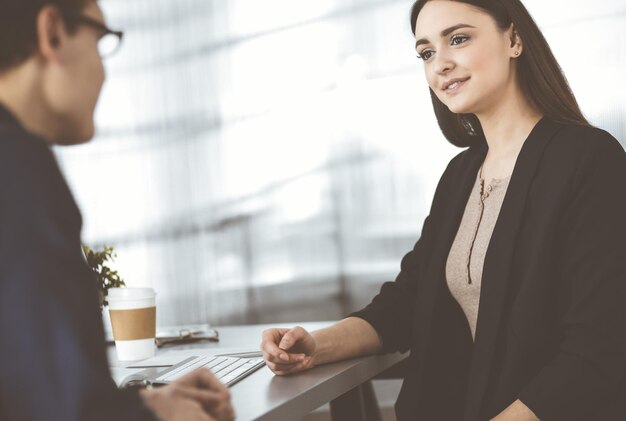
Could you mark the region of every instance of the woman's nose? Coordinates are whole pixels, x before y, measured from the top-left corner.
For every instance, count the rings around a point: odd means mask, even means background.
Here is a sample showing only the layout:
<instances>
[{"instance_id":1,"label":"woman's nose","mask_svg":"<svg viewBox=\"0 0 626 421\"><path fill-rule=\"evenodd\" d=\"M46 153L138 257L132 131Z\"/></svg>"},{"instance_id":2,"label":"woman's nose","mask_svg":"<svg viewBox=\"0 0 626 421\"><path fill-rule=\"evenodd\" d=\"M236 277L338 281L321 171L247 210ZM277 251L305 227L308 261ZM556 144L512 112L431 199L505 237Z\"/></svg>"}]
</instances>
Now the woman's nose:
<instances>
[{"instance_id":1,"label":"woman's nose","mask_svg":"<svg viewBox=\"0 0 626 421\"><path fill-rule=\"evenodd\" d=\"M454 63L450 56L444 51L440 51L435 54L434 59L434 69L437 74L443 75L448 73L455 67Z\"/></svg>"}]
</instances>

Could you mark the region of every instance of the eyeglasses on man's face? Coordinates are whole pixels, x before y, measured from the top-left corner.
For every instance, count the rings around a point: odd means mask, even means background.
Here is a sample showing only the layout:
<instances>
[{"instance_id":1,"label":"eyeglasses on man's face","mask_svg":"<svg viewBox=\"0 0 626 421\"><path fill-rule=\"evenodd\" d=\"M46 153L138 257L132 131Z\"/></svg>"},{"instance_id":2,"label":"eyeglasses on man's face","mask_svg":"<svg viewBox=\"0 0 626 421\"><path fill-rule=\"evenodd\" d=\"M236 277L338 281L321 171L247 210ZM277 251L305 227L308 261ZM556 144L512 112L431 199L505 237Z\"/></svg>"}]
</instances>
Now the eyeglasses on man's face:
<instances>
[{"instance_id":1,"label":"eyeglasses on man's face","mask_svg":"<svg viewBox=\"0 0 626 421\"><path fill-rule=\"evenodd\" d=\"M79 12L70 10L64 10L63 14L65 18L72 22L86 25L98 30L101 34L98 40L98 49L101 57L105 58L109 57L118 51L124 35L122 31L116 31L109 28L104 24L90 17L84 15Z\"/></svg>"}]
</instances>

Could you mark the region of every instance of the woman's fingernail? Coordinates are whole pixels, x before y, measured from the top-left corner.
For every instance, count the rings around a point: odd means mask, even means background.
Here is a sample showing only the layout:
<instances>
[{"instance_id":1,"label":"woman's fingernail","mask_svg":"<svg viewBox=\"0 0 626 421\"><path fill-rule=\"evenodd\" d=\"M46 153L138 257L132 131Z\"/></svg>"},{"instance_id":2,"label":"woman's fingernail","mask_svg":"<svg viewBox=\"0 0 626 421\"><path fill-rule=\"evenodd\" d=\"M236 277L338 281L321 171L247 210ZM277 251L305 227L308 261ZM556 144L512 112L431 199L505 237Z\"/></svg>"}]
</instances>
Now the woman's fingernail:
<instances>
[{"instance_id":1,"label":"woman's fingernail","mask_svg":"<svg viewBox=\"0 0 626 421\"><path fill-rule=\"evenodd\" d=\"M283 353L282 352L279 356L280 359L284 361L288 361L289 359L287 355Z\"/></svg>"}]
</instances>

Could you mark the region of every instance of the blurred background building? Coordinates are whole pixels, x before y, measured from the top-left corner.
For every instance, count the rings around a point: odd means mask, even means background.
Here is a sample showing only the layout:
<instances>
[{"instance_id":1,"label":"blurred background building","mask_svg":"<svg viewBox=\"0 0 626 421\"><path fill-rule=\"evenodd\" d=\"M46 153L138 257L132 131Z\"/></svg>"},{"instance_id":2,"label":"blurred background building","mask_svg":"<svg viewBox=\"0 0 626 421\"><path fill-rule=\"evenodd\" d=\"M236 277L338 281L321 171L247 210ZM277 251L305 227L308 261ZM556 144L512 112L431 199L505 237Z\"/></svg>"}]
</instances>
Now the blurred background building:
<instances>
[{"instance_id":1,"label":"blurred background building","mask_svg":"<svg viewBox=\"0 0 626 421\"><path fill-rule=\"evenodd\" d=\"M130 286L152 286L158 291L159 324L202 323L223 324L337 319L367 303L382 283L395 278L401 258L417 240L438 180L450 158L460 151L442 138L434 117L420 60L416 59L409 23L410 0L102 0L101 4L111 27L126 30L123 48L106 62L108 77L97 112L98 138L86 145L55 150L84 214L84 241L91 246L114 245L118 254L116 267ZM525 0L525 4L543 29L587 117L622 141L626 141L626 105L622 80L626 70L626 3L622 0Z\"/></svg>"}]
</instances>

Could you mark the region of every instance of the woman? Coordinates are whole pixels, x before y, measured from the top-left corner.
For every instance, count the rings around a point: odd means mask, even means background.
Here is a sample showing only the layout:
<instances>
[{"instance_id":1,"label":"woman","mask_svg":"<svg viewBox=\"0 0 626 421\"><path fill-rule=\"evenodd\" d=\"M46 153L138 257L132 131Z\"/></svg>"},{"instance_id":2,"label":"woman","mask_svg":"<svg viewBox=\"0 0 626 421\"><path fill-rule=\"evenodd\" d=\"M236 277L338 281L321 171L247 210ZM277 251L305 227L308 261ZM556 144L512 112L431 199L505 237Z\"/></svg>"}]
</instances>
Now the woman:
<instances>
[{"instance_id":1,"label":"woman","mask_svg":"<svg viewBox=\"0 0 626 421\"><path fill-rule=\"evenodd\" d=\"M396 408L398 420L626 420L626 391L622 387L626 366L626 155L616 139L586 122L542 34L519 0L419 0L413 5L411 21L418 56L422 59L437 119L445 136L457 146L470 146L451 161L439 183L419 241L404 258L396 281L387 283L367 307L327 329L309 333L300 328L267 330L261 345L268 365L278 376L294 373L320 364L361 355L411 350L409 364Z\"/></svg>"}]
</instances>

